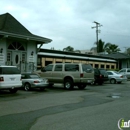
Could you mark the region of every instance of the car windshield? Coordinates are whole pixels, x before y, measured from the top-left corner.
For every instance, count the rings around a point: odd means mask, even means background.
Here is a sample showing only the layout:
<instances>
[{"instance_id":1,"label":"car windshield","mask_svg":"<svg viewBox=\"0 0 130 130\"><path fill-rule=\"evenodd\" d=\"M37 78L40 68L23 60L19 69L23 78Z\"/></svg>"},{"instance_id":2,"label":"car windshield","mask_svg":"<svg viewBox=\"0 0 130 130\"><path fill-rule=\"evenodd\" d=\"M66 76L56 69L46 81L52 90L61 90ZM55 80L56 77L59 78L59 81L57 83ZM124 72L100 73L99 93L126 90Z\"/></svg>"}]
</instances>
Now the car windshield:
<instances>
[{"instance_id":1,"label":"car windshield","mask_svg":"<svg viewBox=\"0 0 130 130\"><path fill-rule=\"evenodd\" d=\"M114 72L114 73L119 74L119 72L115 71Z\"/></svg>"},{"instance_id":2,"label":"car windshield","mask_svg":"<svg viewBox=\"0 0 130 130\"><path fill-rule=\"evenodd\" d=\"M39 78L39 76L35 74L30 74L29 77L32 78Z\"/></svg>"},{"instance_id":3,"label":"car windshield","mask_svg":"<svg viewBox=\"0 0 130 130\"><path fill-rule=\"evenodd\" d=\"M106 70L102 69L100 69L100 73L103 74L107 74Z\"/></svg>"}]
</instances>

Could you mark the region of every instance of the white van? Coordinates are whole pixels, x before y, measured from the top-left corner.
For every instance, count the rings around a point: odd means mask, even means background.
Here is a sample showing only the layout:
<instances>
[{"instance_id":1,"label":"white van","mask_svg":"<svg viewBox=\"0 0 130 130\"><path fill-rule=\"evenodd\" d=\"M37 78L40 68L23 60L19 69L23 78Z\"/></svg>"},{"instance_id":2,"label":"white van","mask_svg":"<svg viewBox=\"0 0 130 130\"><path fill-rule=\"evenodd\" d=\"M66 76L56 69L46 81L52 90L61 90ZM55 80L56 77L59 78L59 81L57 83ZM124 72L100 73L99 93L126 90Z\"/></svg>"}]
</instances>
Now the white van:
<instances>
[{"instance_id":1,"label":"white van","mask_svg":"<svg viewBox=\"0 0 130 130\"><path fill-rule=\"evenodd\" d=\"M10 90L11 93L16 93L18 89L18 88L22 87L21 73L17 68L16 66L1 66L0 64L0 90L7 90L5 89Z\"/></svg>"}]
</instances>

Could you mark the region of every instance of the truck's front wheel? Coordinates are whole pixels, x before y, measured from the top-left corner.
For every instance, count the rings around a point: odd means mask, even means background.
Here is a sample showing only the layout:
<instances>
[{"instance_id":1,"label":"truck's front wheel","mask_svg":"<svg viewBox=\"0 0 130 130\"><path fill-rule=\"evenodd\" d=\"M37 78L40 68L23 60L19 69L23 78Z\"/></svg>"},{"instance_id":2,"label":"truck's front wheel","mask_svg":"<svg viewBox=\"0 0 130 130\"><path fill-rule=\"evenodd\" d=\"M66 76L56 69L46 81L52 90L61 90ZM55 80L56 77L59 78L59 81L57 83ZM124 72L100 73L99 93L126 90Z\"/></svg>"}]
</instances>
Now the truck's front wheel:
<instances>
[{"instance_id":1,"label":"truck's front wheel","mask_svg":"<svg viewBox=\"0 0 130 130\"><path fill-rule=\"evenodd\" d=\"M72 89L73 89L74 85L73 86L73 81L70 79L65 79L64 84L64 88L69 90Z\"/></svg>"}]
</instances>

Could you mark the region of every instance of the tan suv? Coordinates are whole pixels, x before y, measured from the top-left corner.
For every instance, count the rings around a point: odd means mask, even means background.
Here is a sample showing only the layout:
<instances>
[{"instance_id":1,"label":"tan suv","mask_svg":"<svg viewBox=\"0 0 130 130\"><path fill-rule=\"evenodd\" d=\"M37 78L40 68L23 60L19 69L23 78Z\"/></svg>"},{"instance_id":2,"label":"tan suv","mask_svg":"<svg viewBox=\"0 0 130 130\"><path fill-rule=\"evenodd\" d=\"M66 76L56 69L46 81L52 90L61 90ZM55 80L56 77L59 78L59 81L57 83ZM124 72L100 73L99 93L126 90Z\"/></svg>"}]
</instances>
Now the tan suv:
<instances>
[{"instance_id":1,"label":"tan suv","mask_svg":"<svg viewBox=\"0 0 130 130\"><path fill-rule=\"evenodd\" d=\"M79 89L83 89L87 86L86 85L91 83L94 82L94 71L91 65L90 64L74 63L57 63L53 64L50 64L45 67L41 69L40 76L48 79L50 83L54 84L55 83L60 83L64 84L64 88L69 89L73 89L74 86L78 86Z\"/></svg>"}]
</instances>

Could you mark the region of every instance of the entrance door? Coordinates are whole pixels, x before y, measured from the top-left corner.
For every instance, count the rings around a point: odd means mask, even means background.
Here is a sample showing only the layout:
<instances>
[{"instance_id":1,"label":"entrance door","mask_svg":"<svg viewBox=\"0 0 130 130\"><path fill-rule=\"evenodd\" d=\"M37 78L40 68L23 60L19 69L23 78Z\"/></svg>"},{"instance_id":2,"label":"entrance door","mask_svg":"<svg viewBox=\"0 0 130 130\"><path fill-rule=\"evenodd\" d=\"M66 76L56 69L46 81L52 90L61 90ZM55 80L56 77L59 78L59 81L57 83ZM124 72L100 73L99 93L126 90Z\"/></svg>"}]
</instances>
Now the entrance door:
<instances>
[{"instance_id":1,"label":"entrance door","mask_svg":"<svg viewBox=\"0 0 130 130\"><path fill-rule=\"evenodd\" d=\"M21 59L20 55L21 53L17 51L13 51L15 52L11 52L13 53L12 56L13 65L17 66L20 65L20 59Z\"/></svg>"}]
</instances>

